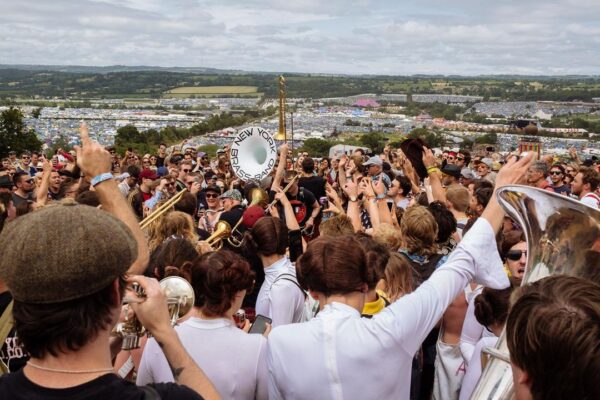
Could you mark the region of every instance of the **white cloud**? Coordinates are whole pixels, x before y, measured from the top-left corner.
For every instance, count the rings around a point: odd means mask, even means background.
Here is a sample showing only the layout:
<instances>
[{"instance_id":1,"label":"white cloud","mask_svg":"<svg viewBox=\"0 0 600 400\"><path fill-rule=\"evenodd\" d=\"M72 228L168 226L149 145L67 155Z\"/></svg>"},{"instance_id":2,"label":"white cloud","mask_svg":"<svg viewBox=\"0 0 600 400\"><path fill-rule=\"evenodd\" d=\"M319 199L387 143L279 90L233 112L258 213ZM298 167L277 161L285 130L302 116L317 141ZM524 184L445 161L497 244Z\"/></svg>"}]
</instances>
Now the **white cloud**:
<instances>
[{"instance_id":1,"label":"white cloud","mask_svg":"<svg viewBox=\"0 0 600 400\"><path fill-rule=\"evenodd\" d=\"M462 0L458 1L424 0L395 1L391 0L299 0L283 2L276 0L61 0L46 1L26 0L18 1L0 0L0 63L111 65L116 64L135 65L190 66L270 71L385 74L441 73L446 74L600 74L600 2L596 0L560 0L549 3L541 0L499 1Z\"/></svg>"}]
</instances>

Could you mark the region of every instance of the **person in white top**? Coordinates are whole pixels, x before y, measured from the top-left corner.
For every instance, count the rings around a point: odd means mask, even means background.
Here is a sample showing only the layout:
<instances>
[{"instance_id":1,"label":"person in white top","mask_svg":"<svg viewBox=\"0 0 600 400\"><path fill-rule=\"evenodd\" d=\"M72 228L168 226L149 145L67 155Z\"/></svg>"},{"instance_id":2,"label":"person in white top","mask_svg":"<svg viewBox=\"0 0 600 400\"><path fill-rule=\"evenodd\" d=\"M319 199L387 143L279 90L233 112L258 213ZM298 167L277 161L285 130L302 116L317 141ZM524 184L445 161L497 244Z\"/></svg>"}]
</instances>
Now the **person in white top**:
<instances>
[{"instance_id":1,"label":"person in white top","mask_svg":"<svg viewBox=\"0 0 600 400\"><path fill-rule=\"evenodd\" d=\"M463 379L459 400L469 400L482 372L482 350L487 347L494 347L504 327L508 313L510 296L513 290L512 286L505 289L499 290L484 288L482 293L475 298L475 314L477 321L486 328L486 331L490 332L491 336L482 337L477 343Z\"/></svg>"},{"instance_id":2,"label":"person in white top","mask_svg":"<svg viewBox=\"0 0 600 400\"><path fill-rule=\"evenodd\" d=\"M248 334L237 327L232 318L234 313L240 308L246 291L253 286L254 274L246 261L234 253L226 250L204 254L195 260L191 267L191 278L195 295L195 305L192 316L175 329L184 347L197 364L201 366L223 399L267 399L266 339L262 335ZM137 377L136 385L144 385L155 382L173 382L173 374L156 340L149 339L145 347Z\"/></svg>"},{"instance_id":3,"label":"person in white top","mask_svg":"<svg viewBox=\"0 0 600 400\"><path fill-rule=\"evenodd\" d=\"M409 399L412 358L425 337L439 320L445 309L472 279L491 288L506 288L509 284L496 248L495 234L502 226L504 213L493 196L482 216L451 255L447 262L414 292L404 296L370 319L359 318L365 299L367 276L367 259L356 238L349 236L316 239L310 243L306 252L298 261L297 269L299 282L323 305L321 312L309 322L277 327L270 334L268 343L269 399ZM497 176L498 186L519 182L534 157L530 154L517 161L511 159Z\"/></svg>"},{"instance_id":4,"label":"person in white top","mask_svg":"<svg viewBox=\"0 0 600 400\"><path fill-rule=\"evenodd\" d=\"M572 194L577 196L581 202L591 207L598 209L600 209L600 197L595 193L600 183L600 173L591 167L590 167L580 169L571 184Z\"/></svg>"},{"instance_id":5,"label":"person in white top","mask_svg":"<svg viewBox=\"0 0 600 400\"><path fill-rule=\"evenodd\" d=\"M272 327L304 321L305 316L305 294L298 284L295 267L286 255L286 251L288 247L288 229L286 225L281 219L273 217L263 217L256 222L251 231L247 232L245 236L247 249L258 254L264 267L265 279L259 291L256 306L256 314L265 316L272 319Z\"/></svg>"},{"instance_id":6,"label":"person in white top","mask_svg":"<svg viewBox=\"0 0 600 400\"><path fill-rule=\"evenodd\" d=\"M501 257L505 263L505 269L513 286L516 287L520 286L524 275L527 257L527 246L523 232L515 230L503 234L501 246ZM473 357L473 353L476 345L481 338L494 336L489 330L486 330L482 324L478 322L475 316L475 298L483 292L483 287L478 287L469 298L469 303L466 316L461 333L460 344L461 351L465 363L468 367L470 362Z\"/></svg>"}]
</instances>

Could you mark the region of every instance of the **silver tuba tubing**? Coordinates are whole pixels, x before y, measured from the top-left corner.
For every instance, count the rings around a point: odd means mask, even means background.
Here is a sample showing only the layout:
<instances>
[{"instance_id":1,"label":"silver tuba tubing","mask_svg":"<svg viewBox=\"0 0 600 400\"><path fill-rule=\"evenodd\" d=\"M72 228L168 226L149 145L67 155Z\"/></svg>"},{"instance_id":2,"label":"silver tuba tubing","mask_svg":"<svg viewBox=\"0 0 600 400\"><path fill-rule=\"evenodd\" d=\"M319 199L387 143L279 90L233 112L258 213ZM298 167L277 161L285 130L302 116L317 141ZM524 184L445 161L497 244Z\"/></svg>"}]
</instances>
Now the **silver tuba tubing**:
<instances>
[{"instance_id":1,"label":"silver tuba tubing","mask_svg":"<svg viewBox=\"0 0 600 400\"><path fill-rule=\"evenodd\" d=\"M552 275L563 274L591 278L600 276L600 211L587 206L580 202L555 193L527 186L509 185L500 188L497 193L500 204L510 217L521 225L525 234L528 248L526 268L522 286ZM514 391L510 360L505 332L503 332L495 348L486 351L491 357L471 397L472 400L497 400L513 399Z\"/></svg>"}]
</instances>

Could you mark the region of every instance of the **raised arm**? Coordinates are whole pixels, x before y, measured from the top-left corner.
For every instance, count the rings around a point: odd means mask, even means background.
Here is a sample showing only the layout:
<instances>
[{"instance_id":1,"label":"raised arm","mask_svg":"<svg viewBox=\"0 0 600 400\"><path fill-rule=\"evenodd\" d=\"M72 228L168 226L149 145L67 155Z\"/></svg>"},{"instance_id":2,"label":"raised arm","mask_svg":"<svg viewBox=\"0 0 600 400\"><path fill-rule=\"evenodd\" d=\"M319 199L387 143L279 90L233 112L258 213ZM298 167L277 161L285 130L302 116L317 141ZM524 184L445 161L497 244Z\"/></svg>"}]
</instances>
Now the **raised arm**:
<instances>
[{"instance_id":1,"label":"raised arm","mask_svg":"<svg viewBox=\"0 0 600 400\"><path fill-rule=\"evenodd\" d=\"M128 271L129 274L143 274L149 260L149 251L146 239L140 227L137 219L131 208L120 192L115 179L106 179L95 185L94 188L98 196L103 209L115 216L128 226L132 233L137 243L138 256ZM87 178L91 178L98 177L104 174L110 174L111 168L111 163L110 154L100 145L89 138L87 126L83 123L80 130L81 134L81 146L75 146L77 153L77 162L82 171Z\"/></svg>"},{"instance_id":2,"label":"raised arm","mask_svg":"<svg viewBox=\"0 0 600 400\"><path fill-rule=\"evenodd\" d=\"M280 188L281 184L285 170L287 159L288 147L287 143L281 144L279 156L279 160L275 175L271 186L271 190L275 190L275 188Z\"/></svg>"},{"instance_id":3,"label":"raised arm","mask_svg":"<svg viewBox=\"0 0 600 400\"><path fill-rule=\"evenodd\" d=\"M444 191L440 177L441 172L436 163L436 159L432 152L429 148L425 148L422 159L426 167L429 178L429 183L431 187L434 201L438 201L445 205L446 201L445 191Z\"/></svg>"},{"instance_id":4,"label":"raised arm","mask_svg":"<svg viewBox=\"0 0 600 400\"><path fill-rule=\"evenodd\" d=\"M405 350L411 354L415 352L431 329L437 323L448 306L471 280L488 287L501 290L509 285L496 245L495 237L502 225L504 213L494 195L482 215L452 253L446 263L432 274L415 292L403 297L373 318L386 326L395 325L394 331L398 336L397 338ZM533 155L529 154L516 163L514 157L499 172L496 182L498 187L519 182L525 174L533 159Z\"/></svg>"},{"instance_id":5,"label":"raised arm","mask_svg":"<svg viewBox=\"0 0 600 400\"><path fill-rule=\"evenodd\" d=\"M42 156L43 168L42 180L37 192L36 201L38 205L42 206L46 204L48 199L48 191L50 178L53 167L51 161Z\"/></svg>"}]
</instances>

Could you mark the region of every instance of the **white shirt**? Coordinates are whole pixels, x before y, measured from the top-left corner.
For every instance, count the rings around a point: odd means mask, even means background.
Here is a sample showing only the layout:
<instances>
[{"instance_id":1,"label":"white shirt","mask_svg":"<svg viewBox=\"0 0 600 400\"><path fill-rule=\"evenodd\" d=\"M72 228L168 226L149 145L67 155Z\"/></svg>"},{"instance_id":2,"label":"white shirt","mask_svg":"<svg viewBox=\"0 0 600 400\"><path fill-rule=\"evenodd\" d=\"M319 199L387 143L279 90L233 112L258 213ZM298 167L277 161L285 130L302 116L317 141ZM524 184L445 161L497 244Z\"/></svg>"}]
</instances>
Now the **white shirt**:
<instances>
[{"instance_id":1,"label":"white shirt","mask_svg":"<svg viewBox=\"0 0 600 400\"><path fill-rule=\"evenodd\" d=\"M261 287L257 297L256 308L256 314L265 316L271 318L273 327L303 321L305 309L305 297L304 292L294 283L288 279L296 279L296 272L295 267L285 255L284 257L264 269L265 273L265 279ZM277 279L281 274L292 275Z\"/></svg>"},{"instance_id":2,"label":"white shirt","mask_svg":"<svg viewBox=\"0 0 600 400\"><path fill-rule=\"evenodd\" d=\"M223 318L211 320L205 320L197 318L190 318L177 327L176 330L186 350L211 381L223 399L267 399L266 339L262 335L245 333L234 325L233 321ZM173 375L164 354L153 337L146 342L138 373L136 384L140 386L155 382L174 382Z\"/></svg>"},{"instance_id":3,"label":"white shirt","mask_svg":"<svg viewBox=\"0 0 600 400\"><path fill-rule=\"evenodd\" d=\"M482 337L477 343L474 348L471 359L467 368L462 384L459 400L469 400L482 373L482 365L481 361L482 357L482 349L486 347L494 347L499 339L495 336L489 336L487 337Z\"/></svg>"},{"instance_id":4,"label":"white shirt","mask_svg":"<svg viewBox=\"0 0 600 400\"><path fill-rule=\"evenodd\" d=\"M599 209L600 207L600 197L599 197L594 193L588 193L579 200L584 204L594 208Z\"/></svg>"},{"instance_id":5,"label":"white shirt","mask_svg":"<svg viewBox=\"0 0 600 400\"><path fill-rule=\"evenodd\" d=\"M416 291L401 298L370 319L361 318L357 310L345 304L335 303L326 305L318 315L308 322L277 327L270 333L268 343L269 399L409 399L411 370L413 356L427 335L439 320L448 306L472 279L494 288L504 288L510 285L497 251L494 232L487 220L480 218L442 267L438 268Z\"/></svg>"}]
</instances>

